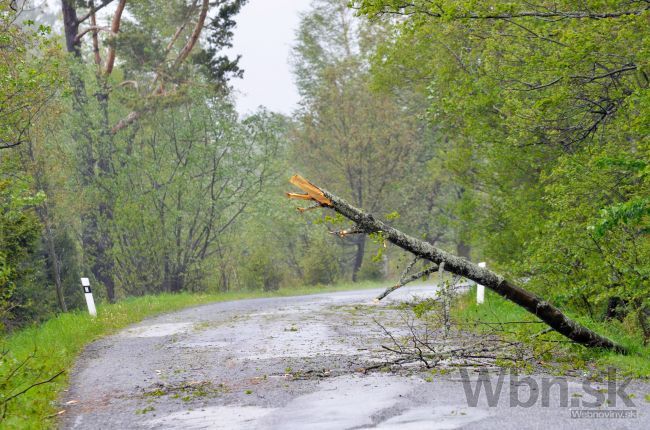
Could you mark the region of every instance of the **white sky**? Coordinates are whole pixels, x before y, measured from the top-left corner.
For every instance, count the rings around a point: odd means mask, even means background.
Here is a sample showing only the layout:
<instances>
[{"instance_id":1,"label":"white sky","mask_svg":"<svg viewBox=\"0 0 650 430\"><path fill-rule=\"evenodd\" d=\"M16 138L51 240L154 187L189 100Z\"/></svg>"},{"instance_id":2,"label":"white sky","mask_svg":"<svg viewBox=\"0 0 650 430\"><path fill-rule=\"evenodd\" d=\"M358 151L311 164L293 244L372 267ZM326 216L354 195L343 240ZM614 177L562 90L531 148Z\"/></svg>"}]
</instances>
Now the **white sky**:
<instances>
[{"instance_id":1,"label":"white sky","mask_svg":"<svg viewBox=\"0 0 650 430\"><path fill-rule=\"evenodd\" d=\"M236 18L237 25L234 36L232 54L241 54L240 66L244 69L244 78L231 82L237 92L237 108L240 114L250 113L262 105L273 111L290 114L296 106L299 99L289 64L289 56L299 22L299 13L308 9L311 0L249 0Z\"/></svg>"}]
</instances>

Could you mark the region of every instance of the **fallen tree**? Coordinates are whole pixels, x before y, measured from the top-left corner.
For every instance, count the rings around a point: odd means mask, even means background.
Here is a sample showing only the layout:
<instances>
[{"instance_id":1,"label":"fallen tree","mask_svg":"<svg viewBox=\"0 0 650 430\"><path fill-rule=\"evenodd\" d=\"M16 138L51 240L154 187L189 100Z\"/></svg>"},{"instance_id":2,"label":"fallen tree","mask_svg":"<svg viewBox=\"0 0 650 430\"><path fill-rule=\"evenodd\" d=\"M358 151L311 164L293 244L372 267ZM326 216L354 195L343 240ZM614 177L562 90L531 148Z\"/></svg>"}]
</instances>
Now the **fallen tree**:
<instances>
[{"instance_id":1,"label":"fallen tree","mask_svg":"<svg viewBox=\"0 0 650 430\"><path fill-rule=\"evenodd\" d=\"M351 234L368 234L379 233L386 240L420 258L431 262L439 266L443 265L446 271L481 284L532 313L554 330L571 340L587 347L603 348L626 354L626 348L572 320L557 308L547 301L505 279L492 271L474 264L467 260L449 253L426 242L408 235L375 218L372 214L367 213L351 205L341 198L324 189L318 187L298 175L294 175L289 181L305 193L286 193L289 198L315 202L315 206L305 209L299 207L300 211L322 207L330 208L356 224L353 228L334 233L342 237ZM400 288L402 281L393 289ZM391 292L386 291L383 296Z\"/></svg>"}]
</instances>

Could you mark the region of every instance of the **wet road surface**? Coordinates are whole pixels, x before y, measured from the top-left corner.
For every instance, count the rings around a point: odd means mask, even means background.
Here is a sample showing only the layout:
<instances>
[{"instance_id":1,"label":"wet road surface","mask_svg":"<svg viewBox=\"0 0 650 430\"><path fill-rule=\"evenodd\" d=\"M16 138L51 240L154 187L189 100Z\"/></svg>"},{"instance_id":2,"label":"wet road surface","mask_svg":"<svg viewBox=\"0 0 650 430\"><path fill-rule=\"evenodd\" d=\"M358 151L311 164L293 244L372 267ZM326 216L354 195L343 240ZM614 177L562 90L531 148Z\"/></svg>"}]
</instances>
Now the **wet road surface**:
<instances>
[{"instance_id":1,"label":"wet road surface","mask_svg":"<svg viewBox=\"0 0 650 430\"><path fill-rule=\"evenodd\" d=\"M521 403L530 397L531 385L520 377L506 377L500 382L495 372L490 378L491 386L500 393L493 406L489 406L484 385L476 406L469 405L466 388L476 389L477 371L469 369L471 384L464 384L458 369L439 375L419 369L397 372L361 371L388 359L381 345L387 343L386 336L374 320L398 332L403 328L395 302L435 295L435 287L404 287L377 305L372 300L380 291L368 290L293 297L245 300L211 304L149 319L88 346L77 363L71 377L71 387L61 402L66 411L60 424L67 429L384 429L592 429L596 428L629 429L650 428L650 405L643 397L650 392L648 382L632 381L624 391L634 395L633 407L626 406L619 398L616 407L599 407L597 411L632 410L637 418L572 418L571 411L588 409L581 402L595 399L583 388L581 379L569 378L551 388L547 403L540 392L544 375L531 376L538 385L532 392L539 399L529 406L512 406L512 393L518 393ZM602 396L606 396L607 384L591 384ZM562 403L561 390L565 390L568 406Z\"/></svg>"}]
</instances>

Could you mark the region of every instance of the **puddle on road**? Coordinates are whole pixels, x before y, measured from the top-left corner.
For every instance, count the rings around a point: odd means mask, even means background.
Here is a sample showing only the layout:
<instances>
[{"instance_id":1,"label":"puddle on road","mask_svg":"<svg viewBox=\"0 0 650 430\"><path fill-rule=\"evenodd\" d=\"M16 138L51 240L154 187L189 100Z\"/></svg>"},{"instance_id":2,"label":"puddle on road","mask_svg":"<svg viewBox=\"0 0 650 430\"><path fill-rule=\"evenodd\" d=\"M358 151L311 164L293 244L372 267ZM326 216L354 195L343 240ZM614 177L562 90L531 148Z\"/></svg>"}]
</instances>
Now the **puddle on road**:
<instances>
[{"instance_id":1,"label":"puddle on road","mask_svg":"<svg viewBox=\"0 0 650 430\"><path fill-rule=\"evenodd\" d=\"M293 331L279 326L260 344L256 345L252 343L240 345L237 354L240 358L252 360L262 360L286 357L314 357L326 355L355 355L359 352L353 347L342 342L334 336L330 326L320 323L308 323Z\"/></svg>"},{"instance_id":2,"label":"puddle on road","mask_svg":"<svg viewBox=\"0 0 650 430\"><path fill-rule=\"evenodd\" d=\"M127 337L144 338L169 336L185 332L190 329L193 325L192 323L163 323L159 324L155 324L133 328L122 333L122 336Z\"/></svg>"},{"instance_id":3,"label":"puddle on road","mask_svg":"<svg viewBox=\"0 0 650 430\"><path fill-rule=\"evenodd\" d=\"M489 416L488 412L484 410L476 408L469 408L465 406L443 406L435 407L428 405L407 410L400 415L391 418L379 424L376 428L387 430L419 430L423 429L432 430L446 430L459 428L476 421L479 421Z\"/></svg>"},{"instance_id":4,"label":"puddle on road","mask_svg":"<svg viewBox=\"0 0 650 430\"><path fill-rule=\"evenodd\" d=\"M412 380L408 380L386 376L368 376L364 377L348 376L342 376L319 384L319 391L296 398L264 419L260 428L305 429L340 429L355 428L374 424L371 416L402 403L401 397L410 392L417 383Z\"/></svg>"},{"instance_id":5,"label":"puddle on road","mask_svg":"<svg viewBox=\"0 0 650 430\"><path fill-rule=\"evenodd\" d=\"M249 406L214 406L192 411L182 411L173 413L162 417L147 421L147 425L152 429L156 429L161 428L175 430L196 430L200 429L221 430L252 430L258 428L258 420L263 417L274 411L274 409Z\"/></svg>"}]
</instances>

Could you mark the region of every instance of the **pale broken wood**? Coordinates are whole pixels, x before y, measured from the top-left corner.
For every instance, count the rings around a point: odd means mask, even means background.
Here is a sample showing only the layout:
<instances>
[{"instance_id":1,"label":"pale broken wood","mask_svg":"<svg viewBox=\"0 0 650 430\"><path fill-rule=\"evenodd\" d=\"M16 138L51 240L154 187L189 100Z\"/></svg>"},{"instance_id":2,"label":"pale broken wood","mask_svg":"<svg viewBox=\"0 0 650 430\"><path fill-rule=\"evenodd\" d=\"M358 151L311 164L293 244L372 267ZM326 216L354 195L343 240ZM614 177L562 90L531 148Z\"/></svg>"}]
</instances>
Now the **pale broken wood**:
<instances>
[{"instance_id":1,"label":"pale broken wood","mask_svg":"<svg viewBox=\"0 0 650 430\"><path fill-rule=\"evenodd\" d=\"M289 198L292 199L311 200L316 202L323 206L332 207L332 201L327 197L325 195L322 190L304 178L298 175L295 175L291 177L289 182L304 191L307 194L286 193Z\"/></svg>"}]
</instances>

